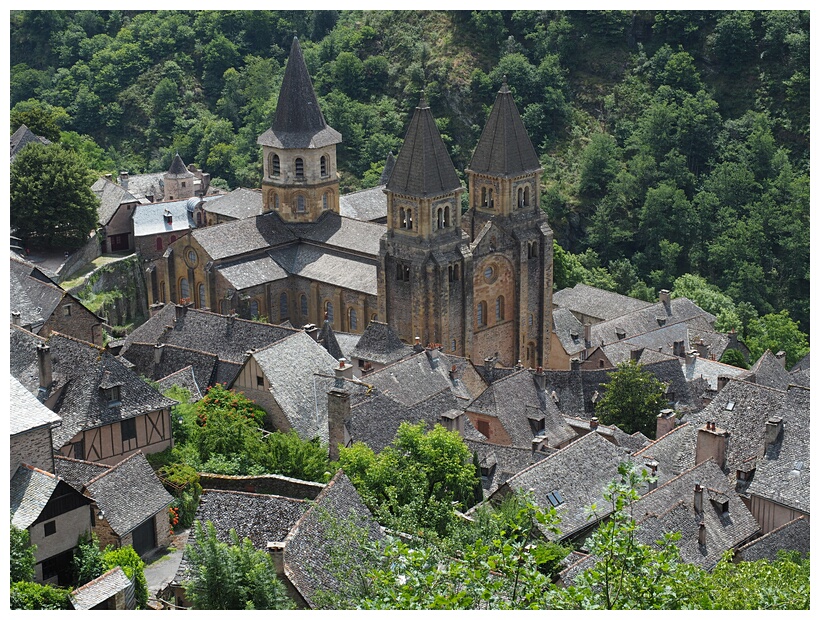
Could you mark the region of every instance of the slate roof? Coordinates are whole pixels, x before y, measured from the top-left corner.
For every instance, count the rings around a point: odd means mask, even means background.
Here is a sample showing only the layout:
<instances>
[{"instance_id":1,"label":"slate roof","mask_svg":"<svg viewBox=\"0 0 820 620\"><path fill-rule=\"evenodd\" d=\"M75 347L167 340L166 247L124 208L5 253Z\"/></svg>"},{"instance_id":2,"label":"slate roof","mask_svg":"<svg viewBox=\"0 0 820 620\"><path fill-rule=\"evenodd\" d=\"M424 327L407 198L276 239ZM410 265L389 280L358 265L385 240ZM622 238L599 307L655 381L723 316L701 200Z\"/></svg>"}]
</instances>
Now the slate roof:
<instances>
[{"instance_id":1,"label":"slate roof","mask_svg":"<svg viewBox=\"0 0 820 620\"><path fill-rule=\"evenodd\" d=\"M69 598L75 610L90 610L117 594L134 586L120 566L116 566L104 574L76 589L70 593Z\"/></svg>"},{"instance_id":2,"label":"slate roof","mask_svg":"<svg viewBox=\"0 0 820 620\"><path fill-rule=\"evenodd\" d=\"M231 287L239 291L279 280L287 279L288 273L268 254L257 257L241 259L237 261L220 265L216 270L229 283Z\"/></svg>"},{"instance_id":3,"label":"slate roof","mask_svg":"<svg viewBox=\"0 0 820 620\"><path fill-rule=\"evenodd\" d=\"M566 353L571 356L578 354L585 350L584 333L584 327L572 313L567 308L555 308L552 313L553 329Z\"/></svg>"},{"instance_id":4,"label":"slate roof","mask_svg":"<svg viewBox=\"0 0 820 620\"><path fill-rule=\"evenodd\" d=\"M30 326L35 333L39 332L43 325L51 316L67 293L59 286L22 273L20 269L12 268L9 279L10 291L9 304L11 312L20 312L20 326ZM80 304L79 299L75 303Z\"/></svg>"},{"instance_id":5,"label":"slate roof","mask_svg":"<svg viewBox=\"0 0 820 620\"><path fill-rule=\"evenodd\" d=\"M708 384L709 389L717 391L719 377L740 378L744 378L748 376L748 371L738 367L723 363L698 357L686 359L680 358L682 370L687 381L691 382L700 379L705 380Z\"/></svg>"},{"instance_id":6,"label":"slate roof","mask_svg":"<svg viewBox=\"0 0 820 620\"><path fill-rule=\"evenodd\" d=\"M628 452L608 441L596 433L591 433L577 440L510 478L498 491L502 493L504 489L527 491L532 490L534 504L547 508L551 506L547 495L557 490L564 501L556 509L561 520L558 525L561 531L560 539L565 539L588 527L593 521L588 520L586 508L594 503L598 505L597 518L602 519L611 512L603 498L607 485L618 478L618 464L630 459Z\"/></svg>"},{"instance_id":7,"label":"slate roof","mask_svg":"<svg viewBox=\"0 0 820 620\"><path fill-rule=\"evenodd\" d=\"M570 311L606 321L647 307L653 304L648 302L583 284L578 282L574 287L561 289L553 293L553 306L560 308L565 308ZM583 338L583 331L580 336Z\"/></svg>"},{"instance_id":8,"label":"slate roof","mask_svg":"<svg viewBox=\"0 0 820 620\"><path fill-rule=\"evenodd\" d=\"M38 360L36 348L38 344L45 344L46 340L21 327L10 325L10 375L16 379L32 394L36 394L39 384Z\"/></svg>"},{"instance_id":9,"label":"slate roof","mask_svg":"<svg viewBox=\"0 0 820 620\"><path fill-rule=\"evenodd\" d=\"M793 372L790 373L791 377L791 384L798 385L805 387L810 387L810 369L806 367L805 369Z\"/></svg>"},{"instance_id":10,"label":"slate roof","mask_svg":"<svg viewBox=\"0 0 820 620\"><path fill-rule=\"evenodd\" d=\"M754 476L747 489L748 493L798 510L806 514L810 513L810 389L799 386L790 386L787 391L779 409L774 415L783 419L784 427L776 442L767 449L761 458L758 458Z\"/></svg>"},{"instance_id":11,"label":"slate roof","mask_svg":"<svg viewBox=\"0 0 820 620\"><path fill-rule=\"evenodd\" d=\"M46 407L21 384L14 376L10 376L9 408L10 426L10 435L12 436L44 426L58 424L62 419Z\"/></svg>"},{"instance_id":12,"label":"slate roof","mask_svg":"<svg viewBox=\"0 0 820 620\"><path fill-rule=\"evenodd\" d=\"M216 354L203 352L167 344L163 345L159 363L156 363L156 345L152 343L132 343L128 349L127 358L123 357L117 358L131 362L136 373L154 380L158 381L187 367L191 367L197 385L201 390L217 383L227 383L221 379L227 377L233 379L240 368L240 364L229 362L220 361Z\"/></svg>"},{"instance_id":13,"label":"slate roof","mask_svg":"<svg viewBox=\"0 0 820 620\"><path fill-rule=\"evenodd\" d=\"M304 332L300 331L251 354L270 384L270 391L292 427L302 438L307 440L319 436L323 442L328 442L327 405L327 397L326 390L315 390L314 373L326 373L331 374L338 363L325 349Z\"/></svg>"},{"instance_id":14,"label":"slate roof","mask_svg":"<svg viewBox=\"0 0 820 620\"><path fill-rule=\"evenodd\" d=\"M326 123L320 108L301 50L298 39L294 36L280 91L272 126L258 138L257 142L262 145L281 148L319 148L342 142L341 134Z\"/></svg>"},{"instance_id":15,"label":"slate roof","mask_svg":"<svg viewBox=\"0 0 820 620\"><path fill-rule=\"evenodd\" d=\"M193 370L193 366L189 365L177 371L171 373L162 378L157 380L157 383L161 392L165 392L175 386L188 390L191 396L189 402L194 403L202 398L202 393Z\"/></svg>"},{"instance_id":16,"label":"slate roof","mask_svg":"<svg viewBox=\"0 0 820 620\"><path fill-rule=\"evenodd\" d=\"M413 354L413 346L404 344L394 330L385 323L377 321L371 321L362 334L357 344L350 354L352 358L367 360L387 365Z\"/></svg>"},{"instance_id":17,"label":"slate roof","mask_svg":"<svg viewBox=\"0 0 820 620\"><path fill-rule=\"evenodd\" d=\"M782 550L798 552L805 557L810 551L810 525L807 517L801 516L771 531L739 548L737 554L744 561L751 561L764 560L773 561L777 559L778 552Z\"/></svg>"},{"instance_id":18,"label":"slate roof","mask_svg":"<svg viewBox=\"0 0 820 620\"><path fill-rule=\"evenodd\" d=\"M262 215L264 210L263 197L261 191L257 189L238 188L232 191L206 203L205 210L206 212L236 219L243 219Z\"/></svg>"},{"instance_id":19,"label":"slate roof","mask_svg":"<svg viewBox=\"0 0 820 620\"><path fill-rule=\"evenodd\" d=\"M395 193L421 197L436 196L452 192L461 188L461 184L426 101L423 96L412 118L386 188Z\"/></svg>"},{"instance_id":20,"label":"slate roof","mask_svg":"<svg viewBox=\"0 0 820 620\"><path fill-rule=\"evenodd\" d=\"M384 191L385 185L383 184L372 188L361 190L343 195L339 197L340 214L345 217L363 221L374 221L387 218L387 199Z\"/></svg>"},{"instance_id":21,"label":"slate roof","mask_svg":"<svg viewBox=\"0 0 820 620\"><path fill-rule=\"evenodd\" d=\"M650 491L632 504L631 510L638 524L638 539L648 545L660 539L664 532L681 532L681 539L675 543L684 562L696 564L710 570L721 558L725 552L742 544L758 533L759 527L754 517L734 490L719 467L710 459ZM703 486L702 511L699 515L694 508L694 489L696 482ZM698 542L698 529L702 521L706 526L706 544L700 546ZM722 502L728 502L728 514L723 515Z\"/></svg>"},{"instance_id":22,"label":"slate roof","mask_svg":"<svg viewBox=\"0 0 820 620\"><path fill-rule=\"evenodd\" d=\"M216 260L237 256L255 251L266 250L271 246L276 246L297 240L295 236L276 213L271 212L255 217L235 220L216 225L194 230L191 235L202 247L211 259Z\"/></svg>"},{"instance_id":23,"label":"slate roof","mask_svg":"<svg viewBox=\"0 0 820 620\"><path fill-rule=\"evenodd\" d=\"M79 460L58 455L55 455L54 459L55 463L55 472L59 477L79 492L82 492L86 485L92 480L100 475L109 471L114 466L89 461Z\"/></svg>"},{"instance_id":24,"label":"slate roof","mask_svg":"<svg viewBox=\"0 0 820 620\"><path fill-rule=\"evenodd\" d=\"M327 283L350 290L362 292L374 296L378 294L377 277L377 268L375 260L371 262L351 257L340 252L320 248L306 244L299 244L295 251L277 249L270 252L270 256L289 273L314 281Z\"/></svg>"},{"instance_id":25,"label":"slate roof","mask_svg":"<svg viewBox=\"0 0 820 620\"><path fill-rule=\"evenodd\" d=\"M549 447L555 447L575 437L576 433L565 421L562 414L550 396L550 392L538 390L533 372L529 370L520 370L493 383L465 408L469 411L479 413L497 418L510 437L513 446L526 449L531 447L533 439L537 436L546 436ZM542 422L545 430L541 433L534 432L532 423Z\"/></svg>"},{"instance_id":26,"label":"slate roof","mask_svg":"<svg viewBox=\"0 0 820 620\"><path fill-rule=\"evenodd\" d=\"M355 334L344 332L339 332L334 332L336 340L344 357L349 360L351 359L351 353L357 345L360 339L361 334Z\"/></svg>"},{"instance_id":27,"label":"slate roof","mask_svg":"<svg viewBox=\"0 0 820 620\"><path fill-rule=\"evenodd\" d=\"M382 530L362 501L355 488L341 469L317 497L313 506L301 517L287 537L284 552L285 574L310 608L315 608L317 604L314 598L319 590L337 590L340 585L330 568L331 548L340 543L334 531L351 521L367 531L370 541L377 542L385 538ZM350 541L347 551L350 555L349 562L356 562L361 553L357 543Z\"/></svg>"},{"instance_id":28,"label":"slate roof","mask_svg":"<svg viewBox=\"0 0 820 620\"><path fill-rule=\"evenodd\" d=\"M156 173L133 174L129 174L127 180L124 180L118 176L118 181L130 194L139 199L141 204L152 204L152 202L145 197L153 195L153 201L158 202L162 200L164 196L164 180L165 172L154 172Z\"/></svg>"},{"instance_id":29,"label":"slate roof","mask_svg":"<svg viewBox=\"0 0 820 620\"><path fill-rule=\"evenodd\" d=\"M400 360L365 376L365 382L378 388L380 392L407 406L411 406L424 402L430 397L444 390L453 391L458 391L460 386L454 386L448 375L450 367L438 351L434 353L423 351ZM438 354L438 362L434 359Z\"/></svg>"},{"instance_id":30,"label":"slate roof","mask_svg":"<svg viewBox=\"0 0 820 620\"><path fill-rule=\"evenodd\" d=\"M335 334L329 321L325 320L319 333L317 338L317 342L322 345L333 358L337 360L344 357L344 355L340 347Z\"/></svg>"},{"instance_id":31,"label":"slate roof","mask_svg":"<svg viewBox=\"0 0 820 620\"><path fill-rule=\"evenodd\" d=\"M263 348L296 332L298 330L223 315L197 309L180 307L180 318L176 317L177 305L168 304L126 337L126 343L121 354L125 358L130 357L129 350L132 343L161 343L200 352L216 355L219 360L236 364L244 364L246 351ZM176 368L169 369L160 376L164 376L191 363L191 361ZM199 373L195 373L199 384ZM166 326L173 328L166 330Z\"/></svg>"},{"instance_id":32,"label":"slate roof","mask_svg":"<svg viewBox=\"0 0 820 620\"><path fill-rule=\"evenodd\" d=\"M177 402L161 395L108 353L93 345L54 332L48 340L52 358L54 385L50 393L62 389L62 393L53 410L62 418L62 425L53 429L52 436L54 448L59 449L74 437L78 432L135 417L169 407ZM111 407L105 399L101 387L120 384L120 403ZM36 392L37 381L25 382L19 377L29 391ZM36 369L36 351L34 357L34 368Z\"/></svg>"},{"instance_id":33,"label":"slate roof","mask_svg":"<svg viewBox=\"0 0 820 620\"><path fill-rule=\"evenodd\" d=\"M21 529L25 529L32 525L40 515L60 482L59 478L55 475L40 469L20 464L10 482L10 502L11 524Z\"/></svg>"},{"instance_id":34,"label":"slate roof","mask_svg":"<svg viewBox=\"0 0 820 620\"><path fill-rule=\"evenodd\" d=\"M189 178L194 176L193 172L189 171L183 161L178 152L177 152L174 157L168 171L167 170L166 176L177 179L184 178Z\"/></svg>"},{"instance_id":35,"label":"slate roof","mask_svg":"<svg viewBox=\"0 0 820 620\"><path fill-rule=\"evenodd\" d=\"M58 275L41 265L35 264L13 250L10 250L10 268L12 273L16 273L20 275L29 276L40 280L44 282L54 284L59 286Z\"/></svg>"},{"instance_id":36,"label":"slate roof","mask_svg":"<svg viewBox=\"0 0 820 620\"><path fill-rule=\"evenodd\" d=\"M108 224L119 208L123 204L131 203L136 204L139 200L121 186L101 176L90 188L101 202L98 208L98 222L104 226Z\"/></svg>"},{"instance_id":37,"label":"slate roof","mask_svg":"<svg viewBox=\"0 0 820 620\"><path fill-rule=\"evenodd\" d=\"M797 372L805 370L809 370L810 366L810 353L807 353L804 357L793 366L791 367L790 372Z\"/></svg>"},{"instance_id":38,"label":"slate roof","mask_svg":"<svg viewBox=\"0 0 820 620\"><path fill-rule=\"evenodd\" d=\"M783 390L787 389L790 383L794 382L790 373L786 371L779 361L771 351L767 349L764 353L751 368L749 371L749 380L758 384Z\"/></svg>"},{"instance_id":39,"label":"slate roof","mask_svg":"<svg viewBox=\"0 0 820 620\"><path fill-rule=\"evenodd\" d=\"M540 162L522 121L505 79L499 91L468 168L475 172L495 175L516 176L541 169Z\"/></svg>"},{"instance_id":40,"label":"slate roof","mask_svg":"<svg viewBox=\"0 0 820 620\"><path fill-rule=\"evenodd\" d=\"M598 434L615 444L633 453L649 445L652 442L646 436L639 432L629 434L614 425L608 425L598 424L595 430ZM574 431L580 435L584 435L593 430L591 419L587 418L581 418L570 416L564 416L564 420Z\"/></svg>"},{"instance_id":41,"label":"slate roof","mask_svg":"<svg viewBox=\"0 0 820 620\"><path fill-rule=\"evenodd\" d=\"M629 338L652 331L664 326L688 321L698 317L703 317L710 325L714 324L715 316L708 313L700 308L687 298L679 297L670 300L669 304L659 302L639 309L627 314L592 325L591 332L591 341L595 344L608 344L620 340L617 333L623 333L625 337Z\"/></svg>"},{"instance_id":42,"label":"slate roof","mask_svg":"<svg viewBox=\"0 0 820 620\"><path fill-rule=\"evenodd\" d=\"M303 240L317 243L349 252L362 254L368 257L377 258L379 254L379 247L380 239L386 231L386 226L384 225L341 216L331 211L327 211L314 223L293 223L289 224L290 229Z\"/></svg>"},{"instance_id":43,"label":"slate roof","mask_svg":"<svg viewBox=\"0 0 820 620\"><path fill-rule=\"evenodd\" d=\"M189 199L175 201L144 204L137 205L133 212L133 228L135 237L151 236L164 233L185 231L196 228L192 210L189 210ZM168 211L172 217L171 224L167 223L164 215ZM207 197L203 200L211 200L211 197ZM194 198L197 202L202 199Z\"/></svg>"},{"instance_id":44,"label":"slate roof","mask_svg":"<svg viewBox=\"0 0 820 620\"><path fill-rule=\"evenodd\" d=\"M482 486L485 498L495 492L497 488L511 477L533 464L538 462L556 450L551 449L547 452L535 451L531 449L497 445L465 438L464 442L471 451L477 455L480 468L489 470L487 476L482 475Z\"/></svg>"},{"instance_id":45,"label":"slate roof","mask_svg":"<svg viewBox=\"0 0 820 620\"><path fill-rule=\"evenodd\" d=\"M119 537L124 536L149 519L160 513L160 518L165 518L164 510L172 503L173 497L168 493L141 451L138 451L86 483L86 491L95 501L99 508L103 510L107 522Z\"/></svg>"},{"instance_id":46,"label":"slate roof","mask_svg":"<svg viewBox=\"0 0 820 620\"><path fill-rule=\"evenodd\" d=\"M35 135L26 125L22 124L12 135L10 138L10 159L13 160L18 153L28 144L32 142L36 142L46 146L52 143L49 140L41 136Z\"/></svg>"}]
</instances>

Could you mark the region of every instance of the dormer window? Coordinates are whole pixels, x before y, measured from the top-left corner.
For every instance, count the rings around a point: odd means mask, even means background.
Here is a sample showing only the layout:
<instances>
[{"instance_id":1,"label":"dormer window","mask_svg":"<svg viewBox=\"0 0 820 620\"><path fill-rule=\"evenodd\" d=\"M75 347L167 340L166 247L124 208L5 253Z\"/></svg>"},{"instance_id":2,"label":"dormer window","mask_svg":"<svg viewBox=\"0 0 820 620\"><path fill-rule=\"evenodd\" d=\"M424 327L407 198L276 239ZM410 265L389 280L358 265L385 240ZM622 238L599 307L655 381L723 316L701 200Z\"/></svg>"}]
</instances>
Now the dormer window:
<instances>
[{"instance_id":1,"label":"dormer window","mask_svg":"<svg viewBox=\"0 0 820 620\"><path fill-rule=\"evenodd\" d=\"M618 340L624 339L626 337L626 333L624 329L619 327L617 327L615 332Z\"/></svg>"},{"instance_id":2,"label":"dormer window","mask_svg":"<svg viewBox=\"0 0 820 620\"><path fill-rule=\"evenodd\" d=\"M120 385L114 385L106 388L102 388L104 398L108 405L108 406L112 406L116 405L120 403Z\"/></svg>"},{"instance_id":3,"label":"dormer window","mask_svg":"<svg viewBox=\"0 0 820 620\"><path fill-rule=\"evenodd\" d=\"M173 217L171 213L171 212L166 209L163 214L164 221L166 225L171 225L173 221Z\"/></svg>"}]
</instances>

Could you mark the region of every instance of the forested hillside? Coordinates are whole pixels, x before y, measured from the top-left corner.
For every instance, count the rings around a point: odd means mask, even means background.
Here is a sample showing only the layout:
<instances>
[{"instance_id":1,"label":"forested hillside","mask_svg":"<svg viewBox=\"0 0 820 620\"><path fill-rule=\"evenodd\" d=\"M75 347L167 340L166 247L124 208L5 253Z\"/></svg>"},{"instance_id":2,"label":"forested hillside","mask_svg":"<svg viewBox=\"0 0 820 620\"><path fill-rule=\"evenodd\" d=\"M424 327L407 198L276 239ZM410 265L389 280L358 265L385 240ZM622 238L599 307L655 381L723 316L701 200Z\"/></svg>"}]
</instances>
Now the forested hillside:
<instances>
[{"instance_id":1,"label":"forested hillside","mask_svg":"<svg viewBox=\"0 0 820 620\"><path fill-rule=\"evenodd\" d=\"M261 160L256 138L270 125L292 36L298 35L327 121L344 136L339 152L343 191L376 185L387 152L396 151L423 88L457 168L462 174L505 74L544 167L542 200L561 248L556 261L556 283L566 286L580 280L646 298L688 273L700 275L724 294L723 323L745 328L754 316L785 310L808 332L809 323L809 11L499 11L486 12L224 11L11 11L11 131L24 122L36 133L79 151L96 172L167 170L175 152L214 176L223 187L260 187Z\"/></svg>"}]
</instances>

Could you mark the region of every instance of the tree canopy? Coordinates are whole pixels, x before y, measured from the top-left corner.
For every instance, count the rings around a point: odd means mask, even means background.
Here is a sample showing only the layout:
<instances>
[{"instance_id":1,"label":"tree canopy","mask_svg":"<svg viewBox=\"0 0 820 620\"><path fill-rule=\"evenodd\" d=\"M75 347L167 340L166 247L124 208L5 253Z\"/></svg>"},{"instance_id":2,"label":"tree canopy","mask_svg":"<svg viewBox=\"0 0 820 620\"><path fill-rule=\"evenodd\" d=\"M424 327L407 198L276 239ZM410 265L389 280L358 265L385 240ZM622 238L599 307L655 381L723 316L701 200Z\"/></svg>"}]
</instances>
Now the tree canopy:
<instances>
[{"instance_id":1,"label":"tree canopy","mask_svg":"<svg viewBox=\"0 0 820 620\"><path fill-rule=\"evenodd\" d=\"M610 377L610 381L604 387L604 393L595 405L596 414L602 423L615 425L628 433L640 432L649 438L654 437L657 416L663 408L669 406L665 396L666 385L649 372L644 370L641 365L633 361L620 363Z\"/></svg>"}]
</instances>

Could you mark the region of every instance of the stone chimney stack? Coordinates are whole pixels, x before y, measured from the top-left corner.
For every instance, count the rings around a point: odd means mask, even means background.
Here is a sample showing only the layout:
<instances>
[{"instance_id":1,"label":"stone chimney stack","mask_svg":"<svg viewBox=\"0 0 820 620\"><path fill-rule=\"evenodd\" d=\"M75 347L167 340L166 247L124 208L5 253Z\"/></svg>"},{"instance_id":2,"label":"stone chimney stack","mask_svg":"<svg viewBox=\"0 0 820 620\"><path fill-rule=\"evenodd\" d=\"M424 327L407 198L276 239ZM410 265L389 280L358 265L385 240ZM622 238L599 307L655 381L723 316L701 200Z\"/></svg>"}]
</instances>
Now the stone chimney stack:
<instances>
[{"instance_id":1,"label":"stone chimney stack","mask_svg":"<svg viewBox=\"0 0 820 620\"><path fill-rule=\"evenodd\" d=\"M701 521L699 524L698 533L698 543L701 547L706 545L706 529L705 522Z\"/></svg>"},{"instance_id":2,"label":"stone chimney stack","mask_svg":"<svg viewBox=\"0 0 820 620\"><path fill-rule=\"evenodd\" d=\"M455 364L451 366L451 368L449 372L449 377L452 382L455 382L458 378L457 366Z\"/></svg>"},{"instance_id":3,"label":"stone chimney stack","mask_svg":"<svg viewBox=\"0 0 820 620\"><path fill-rule=\"evenodd\" d=\"M420 336L416 336L414 339L414 344L413 348L414 352L420 352L424 350L424 348L421 344Z\"/></svg>"},{"instance_id":4,"label":"stone chimney stack","mask_svg":"<svg viewBox=\"0 0 820 620\"><path fill-rule=\"evenodd\" d=\"M541 392L545 391L546 387L546 377L541 366L538 366L534 374L534 379L537 389Z\"/></svg>"},{"instance_id":5,"label":"stone chimney stack","mask_svg":"<svg viewBox=\"0 0 820 620\"><path fill-rule=\"evenodd\" d=\"M699 483L695 483L694 490L694 509L697 514L702 514L703 510L703 487Z\"/></svg>"},{"instance_id":6,"label":"stone chimney stack","mask_svg":"<svg viewBox=\"0 0 820 620\"><path fill-rule=\"evenodd\" d=\"M485 379L491 384L494 380L494 370L497 358L493 356L484 358L484 371Z\"/></svg>"},{"instance_id":7,"label":"stone chimney stack","mask_svg":"<svg viewBox=\"0 0 820 620\"><path fill-rule=\"evenodd\" d=\"M572 358L570 362L572 371L580 371L581 361L579 358Z\"/></svg>"},{"instance_id":8,"label":"stone chimney stack","mask_svg":"<svg viewBox=\"0 0 820 620\"><path fill-rule=\"evenodd\" d=\"M670 304L670 291L666 289L661 289L659 292L659 301L663 303L667 308Z\"/></svg>"},{"instance_id":9,"label":"stone chimney stack","mask_svg":"<svg viewBox=\"0 0 820 620\"><path fill-rule=\"evenodd\" d=\"M675 428L676 424L676 418L674 410L670 409L661 410L656 419L656 440Z\"/></svg>"},{"instance_id":10,"label":"stone chimney stack","mask_svg":"<svg viewBox=\"0 0 820 620\"><path fill-rule=\"evenodd\" d=\"M272 559L276 574L276 576L284 581L285 580L284 557L284 552L286 545L285 541L267 542L267 550Z\"/></svg>"},{"instance_id":11,"label":"stone chimney stack","mask_svg":"<svg viewBox=\"0 0 820 620\"><path fill-rule=\"evenodd\" d=\"M591 338L591 329L592 325L588 322L585 322L583 328L584 326L584 334L585 348L589 349L592 347Z\"/></svg>"},{"instance_id":12,"label":"stone chimney stack","mask_svg":"<svg viewBox=\"0 0 820 620\"><path fill-rule=\"evenodd\" d=\"M303 325L303 329L315 342L318 339L319 331L316 325L311 323Z\"/></svg>"},{"instance_id":13,"label":"stone chimney stack","mask_svg":"<svg viewBox=\"0 0 820 620\"><path fill-rule=\"evenodd\" d=\"M21 324L21 315L19 311L12 311L11 314L11 320L12 324L16 326L20 326Z\"/></svg>"},{"instance_id":14,"label":"stone chimney stack","mask_svg":"<svg viewBox=\"0 0 820 620\"><path fill-rule=\"evenodd\" d=\"M648 487L648 491L651 491L657 488L658 484L657 478L658 466L658 462L653 460L646 463L647 467L649 468L649 472L650 476L654 479L649 482Z\"/></svg>"},{"instance_id":15,"label":"stone chimney stack","mask_svg":"<svg viewBox=\"0 0 820 620\"><path fill-rule=\"evenodd\" d=\"M695 350L691 350L686 353L685 361L688 367L695 363L696 359L700 357L699 352Z\"/></svg>"},{"instance_id":16,"label":"stone chimney stack","mask_svg":"<svg viewBox=\"0 0 820 620\"><path fill-rule=\"evenodd\" d=\"M765 424L764 447L764 455L770 446L771 446L775 443L783 428L783 421L781 417L770 417Z\"/></svg>"},{"instance_id":17,"label":"stone chimney stack","mask_svg":"<svg viewBox=\"0 0 820 620\"><path fill-rule=\"evenodd\" d=\"M431 368L437 369L439 365L440 355L439 349L435 348L426 348L425 352L430 364Z\"/></svg>"},{"instance_id":18,"label":"stone chimney stack","mask_svg":"<svg viewBox=\"0 0 820 620\"><path fill-rule=\"evenodd\" d=\"M39 382L39 389L47 393L53 383L53 368L50 347L46 344L38 344L37 347Z\"/></svg>"},{"instance_id":19,"label":"stone chimney stack","mask_svg":"<svg viewBox=\"0 0 820 620\"><path fill-rule=\"evenodd\" d=\"M599 421L597 417L592 417L589 422L589 425L590 431L597 432L597 430L599 426Z\"/></svg>"},{"instance_id":20,"label":"stone chimney stack","mask_svg":"<svg viewBox=\"0 0 820 620\"><path fill-rule=\"evenodd\" d=\"M777 360L784 369L785 369L786 363L786 352L781 350L776 353L775 356Z\"/></svg>"},{"instance_id":21,"label":"stone chimney stack","mask_svg":"<svg viewBox=\"0 0 820 620\"><path fill-rule=\"evenodd\" d=\"M154 365L156 366L160 365L164 348L164 344L160 343L155 344L154 351Z\"/></svg>"},{"instance_id":22,"label":"stone chimney stack","mask_svg":"<svg viewBox=\"0 0 820 620\"><path fill-rule=\"evenodd\" d=\"M712 458L721 469L725 469L726 465L726 456L728 447L729 433L722 429L717 428L715 422L711 421L707 421L705 425L698 430L696 449L696 465Z\"/></svg>"},{"instance_id":23,"label":"stone chimney stack","mask_svg":"<svg viewBox=\"0 0 820 620\"><path fill-rule=\"evenodd\" d=\"M184 318L187 310L187 305L177 304L175 306L175 319L178 321Z\"/></svg>"},{"instance_id":24,"label":"stone chimney stack","mask_svg":"<svg viewBox=\"0 0 820 620\"><path fill-rule=\"evenodd\" d=\"M730 379L731 378L724 375L719 375L717 378L717 391L719 392L729 383Z\"/></svg>"},{"instance_id":25,"label":"stone chimney stack","mask_svg":"<svg viewBox=\"0 0 820 620\"><path fill-rule=\"evenodd\" d=\"M129 180L129 171L120 171L119 178L121 187L126 190L128 190Z\"/></svg>"},{"instance_id":26,"label":"stone chimney stack","mask_svg":"<svg viewBox=\"0 0 820 620\"><path fill-rule=\"evenodd\" d=\"M346 426L350 419L350 395L346 388L345 381L352 379L353 365L347 364L343 357L339 361L339 365L335 370L335 380L333 388L328 393L327 407L328 411L329 451L329 457L331 461L337 461L339 457L339 445L347 446L348 434Z\"/></svg>"}]
</instances>

